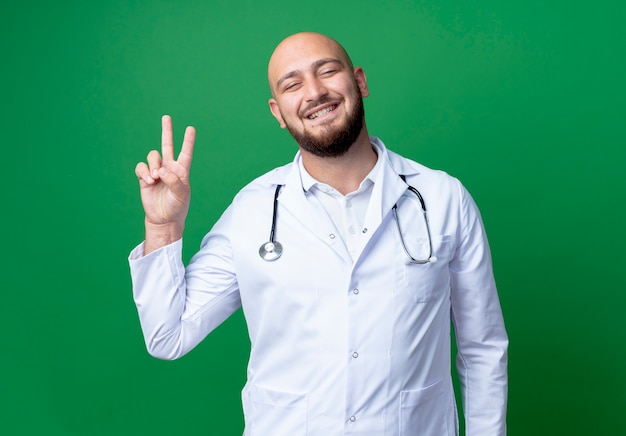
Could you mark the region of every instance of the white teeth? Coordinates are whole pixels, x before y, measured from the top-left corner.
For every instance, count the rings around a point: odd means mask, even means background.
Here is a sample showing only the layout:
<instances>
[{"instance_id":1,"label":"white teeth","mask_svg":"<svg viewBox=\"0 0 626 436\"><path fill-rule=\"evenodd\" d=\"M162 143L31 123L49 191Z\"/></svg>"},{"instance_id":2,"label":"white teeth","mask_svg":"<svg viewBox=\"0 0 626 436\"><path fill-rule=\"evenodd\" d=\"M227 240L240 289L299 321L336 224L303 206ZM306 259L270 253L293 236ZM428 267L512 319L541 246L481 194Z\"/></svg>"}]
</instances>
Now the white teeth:
<instances>
[{"instance_id":1,"label":"white teeth","mask_svg":"<svg viewBox=\"0 0 626 436\"><path fill-rule=\"evenodd\" d=\"M312 120L313 119L320 117L332 111L337 107L335 106L331 106L316 112L309 116L308 118Z\"/></svg>"}]
</instances>

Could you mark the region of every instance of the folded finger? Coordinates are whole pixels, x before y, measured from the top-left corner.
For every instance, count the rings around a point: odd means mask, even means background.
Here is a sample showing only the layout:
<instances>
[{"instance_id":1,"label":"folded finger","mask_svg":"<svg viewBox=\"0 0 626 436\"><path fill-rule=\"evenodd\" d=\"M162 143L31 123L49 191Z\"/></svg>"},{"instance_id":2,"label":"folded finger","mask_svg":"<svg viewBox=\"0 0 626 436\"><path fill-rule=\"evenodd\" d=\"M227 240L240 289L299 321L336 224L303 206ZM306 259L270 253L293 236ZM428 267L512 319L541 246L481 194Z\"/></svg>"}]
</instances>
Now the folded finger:
<instances>
[{"instance_id":1,"label":"folded finger","mask_svg":"<svg viewBox=\"0 0 626 436\"><path fill-rule=\"evenodd\" d=\"M145 162L141 162L137 164L135 169L135 173L139 180L144 182L148 184L151 184L155 182L154 178L150 175L150 171L148 167Z\"/></svg>"},{"instance_id":2,"label":"folded finger","mask_svg":"<svg viewBox=\"0 0 626 436\"><path fill-rule=\"evenodd\" d=\"M158 172L162 164L162 160L161 156L157 150L153 150L149 152L147 157L148 167L150 171L151 176L156 179L158 178Z\"/></svg>"}]
</instances>

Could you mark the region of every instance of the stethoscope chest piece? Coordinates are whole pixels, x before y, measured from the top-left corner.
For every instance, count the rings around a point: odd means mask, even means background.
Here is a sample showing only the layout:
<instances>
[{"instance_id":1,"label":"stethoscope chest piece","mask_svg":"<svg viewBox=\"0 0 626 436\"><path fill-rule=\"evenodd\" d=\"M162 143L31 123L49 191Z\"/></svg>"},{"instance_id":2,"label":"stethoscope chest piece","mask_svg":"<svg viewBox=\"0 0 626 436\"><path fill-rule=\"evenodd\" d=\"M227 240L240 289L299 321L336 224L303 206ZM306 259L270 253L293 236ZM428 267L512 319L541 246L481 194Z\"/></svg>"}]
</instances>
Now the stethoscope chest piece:
<instances>
[{"instance_id":1,"label":"stethoscope chest piece","mask_svg":"<svg viewBox=\"0 0 626 436\"><path fill-rule=\"evenodd\" d=\"M277 241L269 241L261 245L259 249L259 254L262 259L266 261L272 261L278 259L282 255L283 249L282 244Z\"/></svg>"}]
</instances>

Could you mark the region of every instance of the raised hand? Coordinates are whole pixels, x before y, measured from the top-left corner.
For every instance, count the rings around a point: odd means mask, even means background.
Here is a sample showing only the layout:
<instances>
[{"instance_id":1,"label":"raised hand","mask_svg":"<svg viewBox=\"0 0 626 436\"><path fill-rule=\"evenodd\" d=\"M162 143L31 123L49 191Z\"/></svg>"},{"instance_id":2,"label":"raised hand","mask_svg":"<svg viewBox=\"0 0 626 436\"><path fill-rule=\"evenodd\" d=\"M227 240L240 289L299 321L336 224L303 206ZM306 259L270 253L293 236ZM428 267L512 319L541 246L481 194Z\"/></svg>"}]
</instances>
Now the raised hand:
<instances>
[{"instance_id":1,"label":"raised hand","mask_svg":"<svg viewBox=\"0 0 626 436\"><path fill-rule=\"evenodd\" d=\"M190 201L190 189L189 176L196 133L194 127L186 127L182 148L176 161L174 157L174 150L172 130L172 121L170 116L164 115L162 119L162 135L161 154L156 150L151 150L147 157L147 163L139 162L134 170L139 180L141 199L145 213L146 239L144 247L144 254L180 239L182 235Z\"/></svg>"}]
</instances>

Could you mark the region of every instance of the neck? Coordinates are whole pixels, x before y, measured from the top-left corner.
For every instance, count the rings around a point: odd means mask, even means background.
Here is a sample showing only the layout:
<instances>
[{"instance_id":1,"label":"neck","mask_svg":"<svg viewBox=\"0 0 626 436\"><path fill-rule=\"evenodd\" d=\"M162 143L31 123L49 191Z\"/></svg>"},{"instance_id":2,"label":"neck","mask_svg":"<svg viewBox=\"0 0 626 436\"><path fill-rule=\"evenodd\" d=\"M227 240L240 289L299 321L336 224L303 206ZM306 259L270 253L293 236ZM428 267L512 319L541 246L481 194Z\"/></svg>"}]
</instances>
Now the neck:
<instances>
[{"instance_id":1,"label":"neck","mask_svg":"<svg viewBox=\"0 0 626 436\"><path fill-rule=\"evenodd\" d=\"M312 154L301 149L302 163L309 174L318 181L331 186L342 194L345 195L358 189L361 183L377 162L377 155L369 140L369 136L367 130L364 126L356 141L344 155L336 157L320 157Z\"/></svg>"}]
</instances>

